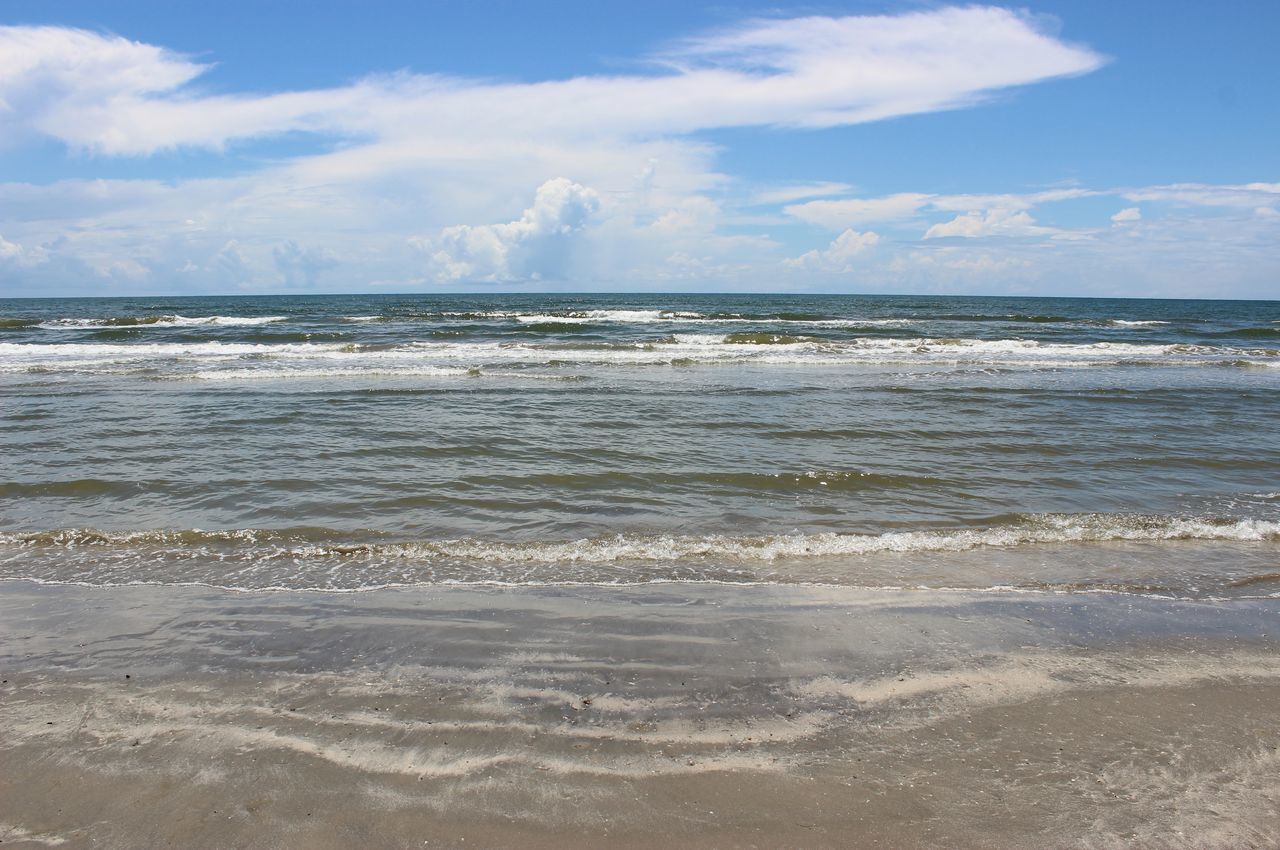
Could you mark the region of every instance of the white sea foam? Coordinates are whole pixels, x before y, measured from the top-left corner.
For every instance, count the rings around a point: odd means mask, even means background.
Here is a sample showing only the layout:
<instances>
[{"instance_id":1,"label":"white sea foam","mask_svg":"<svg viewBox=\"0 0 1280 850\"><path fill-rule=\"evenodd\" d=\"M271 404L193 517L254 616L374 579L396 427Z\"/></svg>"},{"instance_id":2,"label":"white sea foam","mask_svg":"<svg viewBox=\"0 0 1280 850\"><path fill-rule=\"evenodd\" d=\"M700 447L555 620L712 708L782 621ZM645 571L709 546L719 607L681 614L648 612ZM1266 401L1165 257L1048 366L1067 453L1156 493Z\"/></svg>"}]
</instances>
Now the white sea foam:
<instances>
[{"instance_id":1,"label":"white sea foam","mask_svg":"<svg viewBox=\"0 0 1280 850\"><path fill-rule=\"evenodd\" d=\"M418 321L440 319L483 321L494 320L511 320L521 324L593 324L597 323L648 324L760 324L823 327L902 326L919 323L927 320L911 318L844 318L810 319L722 314L709 315L692 311L649 309L645 310L595 309L578 311L570 310L551 312L487 311L445 311L417 316L391 316L385 315L363 316L344 316L342 320L356 322L381 321Z\"/></svg>"},{"instance_id":2,"label":"white sea foam","mask_svg":"<svg viewBox=\"0 0 1280 850\"><path fill-rule=\"evenodd\" d=\"M798 319L767 317L750 317L731 315L710 316L694 312L662 310L593 310L576 312L527 314L484 314L496 318L512 318L523 324L583 324L612 322L638 324L668 323L673 324L763 324L789 326L848 328L867 326L901 326L915 323L919 320L902 318L872 319L844 318L822 319Z\"/></svg>"},{"instance_id":3,"label":"white sea foam","mask_svg":"<svg viewBox=\"0 0 1280 850\"><path fill-rule=\"evenodd\" d=\"M991 528L938 531L893 532L877 535L828 533L773 535L755 537L617 536L561 542L513 543L460 540L423 543L396 544L405 556L446 557L497 563L599 563L653 561L669 562L711 558L753 561L863 555L887 552L960 552L982 547L1002 548L1025 545L1081 542L1207 540L1247 542L1280 542L1280 522L1251 519L1228 522L1194 518L1131 517L1100 515L1042 515L1022 525Z\"/></svg>"},{"instance_id":4,"label":"white sea foam","mask_svg":"<svg viewBox=\"0 0 1280 850\"><path fill-rule=\"evenodd\" d=\"M1187 366L1224 364L1280 367L1280 350L1169 344L1106 343L1046 343L1023 339L903 338L863 337L837 341L776 336L760 340L744 340L729 334L676 334L660 341L587 345L570 343L450 342L412 342L389 347L335 343L78 343L72 344L0 343L0 372L125 371L142 368L163 376L188 377L213 371L252 372L340 368L348 372L417 374L428 368L465 369L505 366L560 368L564 366L743 364L820 366L829 365L968 365L1022 368L1052 368L1126 364Z\"/></svg>"},{"instance_id":5,"label":"white sea foam","mask_svg":"<svg viewBox=\"0 0 1280 850\"><path fill-rule=\"evenodd\" d=\"M397 587L436 586L548 587L565 586L639 586L656 584L783 585L997 592L1126 593L1167 598L1276 598L1275 577L1266 566L1280 539L1280 522L1111 515L1040 515L994 527L872 534L800 533L752 537L619 535L581 540L508 542L469 539L394 541L386 533L315 529L287 530L101 532L75 529L32 533L0 532L0 579L91 586L193 585L257 592L298 590L346 593ZM1075 547L1129 547L1137 543L1146 547L1192 545L1191 550L1169 549L1171 571L1156 579L1110 580L1089 569L1073 570L1072 564L1098 560ZM951 553L1042 545L1050 547L1042 557L1056 567L1028 570L1027 556L987 559L990 567L975 575L949 574L942 559ZM1228 570L1215 578L1184 572L1191 563L1201 564L1213 545L1227 545L1231 563L1254 564L1252 573Z\"/></svg>"},{"instance_id":6,"label":"white sea foam","mask_svg":"<svg viewBox=\"0 0 1280 850\"><path fill-rule=\"evenodd\" d=\"M361 315L340 317L349 322L400 321L406 322L439 319L473 321L507 320L522 324L638 324L767 325L821 328L901 327L930 322L948 322L957 320L944 318L937 319L909 317L878 318L858 317L808 318L720 313L710 315L693 311L654 309L594 309L545 312L525 312L505 310L489 311L446 311L418 316ZM1103 320L1083 320L1082 324L1106 324L1119 327L1157 326L1171 324L1163 320L1135 320L1107 319ZM1077 324L1074 320L1062 319L1065 324ZM989 321L1007 321L1008 319L993 318Z\"/></svg>"},{"instance_id":7,"label":"white sea foam","mask_svg":"<svg viewBox=\"0 0 1280 850\"><path fill-rule=\"evenodd\" d=\"M727 561L769 561L892 553L959 552L985 547L1004 548L1041 544L1188 541L1219 541L1243 543L1280 543L1280 521L1117 514L1034 514L995 526L865 534L829 532L749 536L619 535L571 540L514 542L461 539L381 542L342 542L343 532L333 530L310 540L286 530L261 529L112 532L70 529L47 532L0 532L0 546L28 549L34 547L76 548L100 546L134 546L156 549L215 548L225 561L228 547L247 547L245 555L251 559L386 558L433 561L443 558L499 564L532 564Z\"/></svg>"},{"instance_id":8,"label":"white sea foam","mask_svg":"<svg viewBox=\"0 0 1280 850\"><path fill-rule=\"evenodd\" d=\"M125 329L166 328L196 326L253 326L267 324L286 320L287 316L261 316L249 317L227 316L188 317L177 315L119 318L63 318L40 323L36 327L53 330L62 329L115 328Z\"/></svg>"},{"instance_id":9,"label":"white sea foam","mask_svg":"<svg viewBox=\"0 0 1280 850\"><path fill-rule=\"evenodd\" d=\"M681 319L701 319L701 314L659 310L589 310L554 314L518 314L513 317L521 323L573 323L606 322L647 323L669 321L677 321Z\"/></svg>"},{"instance_id":10,"label":"white sea foam","mask_svg":"<svg viewBox=\"0 0 1280 850\"><path fill-rule=\"evenodd\" d=\"M368 366L344 368L269 368L206 370L184 373L174 376L188 380L227 381L254 380L346 378L361 377L408 377L455 378L478 377L482 374L479 369L470 369L461 367L411 366L378 368Z\"/></svg>"}]
</instances>

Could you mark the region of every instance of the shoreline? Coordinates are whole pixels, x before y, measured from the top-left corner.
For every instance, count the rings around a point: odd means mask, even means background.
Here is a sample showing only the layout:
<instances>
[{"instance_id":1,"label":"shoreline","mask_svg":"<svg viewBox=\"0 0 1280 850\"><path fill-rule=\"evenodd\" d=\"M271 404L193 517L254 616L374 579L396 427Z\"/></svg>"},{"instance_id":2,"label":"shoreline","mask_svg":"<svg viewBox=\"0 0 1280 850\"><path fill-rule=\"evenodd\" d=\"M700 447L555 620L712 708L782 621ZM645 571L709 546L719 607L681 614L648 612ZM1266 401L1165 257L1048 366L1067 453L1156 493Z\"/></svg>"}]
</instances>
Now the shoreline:
<instances>
[{"instance_id":1,"label":"shoreline","mask_svg":"<svg viewBox=\"0 0 1280 850\"><path fill-rule=\"evenodd\" d=\"M592 588L411 588L327 596L304 592L238 593L186 587L84 588L15 581L0 584L0 663L6 680L0 712L0 840L11 846L428 846L643 846L661 840L695 846L1128 846L1210 847L1263 846L1280 834L1280 756L1271 744L1280 730L1280 635L1273 634L1280 600L1174 601L1136 597L687 585Z\"/></svg>"}]
</instances>

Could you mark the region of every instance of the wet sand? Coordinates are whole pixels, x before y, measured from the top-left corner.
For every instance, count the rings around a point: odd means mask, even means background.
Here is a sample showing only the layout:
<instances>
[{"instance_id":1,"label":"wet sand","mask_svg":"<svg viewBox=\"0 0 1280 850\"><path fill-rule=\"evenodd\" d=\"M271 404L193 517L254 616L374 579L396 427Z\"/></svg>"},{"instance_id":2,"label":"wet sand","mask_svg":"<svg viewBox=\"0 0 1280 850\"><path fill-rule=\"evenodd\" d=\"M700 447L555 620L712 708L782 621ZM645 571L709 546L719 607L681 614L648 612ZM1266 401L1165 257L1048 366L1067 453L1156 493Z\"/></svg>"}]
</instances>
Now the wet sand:
<instances>
[{"instance_id":1,"label":"wet sand","mask_svg":"<svg viewBox=\"0 0 1280 850\"><path fill-rule=\"evenodd\" d=\"M0 590L0 835L4 846L123 847L582 846L837 847L1280 847L1280 650L1275 634L1280 601L1184 602L1107 594L950 593L689 585L618 588L429 588L348 594L234 593L187 587L88 588L4 582Z\"/></svg>"}]
</instances>

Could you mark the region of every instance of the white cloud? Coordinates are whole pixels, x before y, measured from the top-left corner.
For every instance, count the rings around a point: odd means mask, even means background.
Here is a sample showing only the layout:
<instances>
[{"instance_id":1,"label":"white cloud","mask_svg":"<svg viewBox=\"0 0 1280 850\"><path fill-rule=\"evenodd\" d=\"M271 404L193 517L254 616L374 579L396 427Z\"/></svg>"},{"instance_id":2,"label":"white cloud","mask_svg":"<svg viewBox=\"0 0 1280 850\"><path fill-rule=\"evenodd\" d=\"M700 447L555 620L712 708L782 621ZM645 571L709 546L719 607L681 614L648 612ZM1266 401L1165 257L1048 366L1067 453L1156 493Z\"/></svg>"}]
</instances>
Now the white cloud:
<instances>
[{"instance_id":1,"label":"white cloud","mask_svg":"<svg viewBox=\"0 0 1280 850\"><path fill-rule=\"evenodd\" d=\"M1094 53L1044 34L1027 17L1006 10L972 7L889 16L760 20L683 43L661 56L650 72L521 83L502 83L409 73L373 76L327 90L213 94L198 87L208 62L112 35L54 27L0 27L0 144L43 135L95 156L138 156L183 147L222 149L242 140L302 132L335 144L330 149L270 162L242 162L243 171L230 177L181 180L69 180L47 185L0 184L0 228L15 245L57 245L47 272L65 271L64 286L100 292L127 273L132 292L181 286L190 291L338 286L358 280L405 288L422 281L421 246L429 242L429 274L440 281L500 281L576 274L599 281L752 274L752 268L777 268L779 245L767 235L740 232L778 224L777 218L722 207L732 179L714 170L715 148L691 133L740 126L831 126L963 106L1021 84L1091 70L1103 61ZM531 190L562 174L572 174L598 201L591 228L544 234L539 202L512 222ZM844 183L778 186L768 204L846 192Z\"/></svg>"},{"instance_id":2,"label":"white cloud","mask_svg":"<svg viewBox=\"0 0 1280 850\"><path fill-rule=\"evenodd\" d=\"M321 272L334 267L338 264L332 252L322 247L314 246L303 248L291 239L272 248L272 254L277 268L281 274L286 287L296 289L314 287Z\"/></svg>"},{"instance_id":3,"label":"white cloud","mask_svg":"<svg viewBox=\"0 0 1280 850\"><path fill-rule=\"evenodd\" d=\"M720 221L721 213L720 206L710 199L702 196L693 196L682 201L674 208L664 212L649 226L654 232L674 235L713 232Z\"/></svg>"},{"instance_id":4,"label":"white cloud","mask_svg":"<svg viewBox=\"0 0 1280 850\"><path fill-rule=\"evenodd\" d=\"M1080 188L1068 188L1021 194L950 194L899 193L873 198L852 198L833 200L817 200L786 206L783 211L794 218L838 231L850 226L911 220L929 212L964 212L976 215L999 217L1031 209L1037 205L1091 196L1098 193Z\"/></svg>"},{"instance_id":5,"label":"white cloud","mask_svg":"<svg viewBox=\"0 0 1280 850\"><path fill-rule=\"evenodd\" d=\"M858 226L874 222L897 221L913 217L928 205L935 196L921 193L900 193L877 198L856 198L836 200L817 200L785 207L783 212L803 221L838 231L851 226Z\"/></svg>"},{"instance_id":6,"label":"white cloud","mask_svg":"<svg viewBox=\"0 0 1280 850\"><path fill-rule=\"evenodd\" d=\"M847 229L833 240L827 248L822 250L813 250L794 258L786 259L785 264L793 268L829 272L844 273L853 271L855 267L854 259L874 248L880 241L880 235L874 232L866 232L860 233L851 229Z\"/></svg>"},{"instance_id":7,"label":"white cloud","mask_svg":"<svg viewBox=\"0 0 1280 850\"><path fill-rule=\"evenodd\" d=\"M207 61L114 36L52 27L0 27L0 145L50 137L83 154L79 170L91 170L96 157L141 156L175 148L227 149L228 177L175 180L66 180L44 185L0 183L0 293L207 291L342 287L375 280L383 288L419 288L426 275L441 282L497 282L555 278L590 286L635 289L677 280L681 287L775 288L806 279L806 272L860 270L882 285L1006 291L1033 280L1068 291L1108 293L1103 280L1123 280L1129 294L1199 293L1209 277L1242 293L1272 294L1280 267L1280 183L1200 184L943 195L906 192L856 199L852 187L796 166L796 181L760 187L716 170L717 150L700 131L743 126L825 127L961 107L1035 81L1090 71L1103 61L1094 53L1041 32L1027 16L1002 9L965 7L897 15L757 21L678 44L646 72L511 84L408 73L372 76L326 90L212 95L200 87ZM1141 226L1110 228L1103 211L1092 229L1061 230L1039 206L1099 195L1144 205ZM301 131L327 146L291 158L236 160L235 142ZM816 225L836 236L806 243L799 223ZM939 240L940 235L1020 238Z\"/></svg>"},{"instance_id":8,"label":"white cloud","mask_svg":"<svg viewBox=\"0 0 1280 850\"><path fill-rule=\"evenodd\" d=\"M160 47L80 30L49 26L39 27L0 27L0 113L6 118L0 124L0 139L11 142L22 131L41 133L79 145L78 137L85 132L104 132L104 139L114 134L114 129L99 126L104 112L143 102L147 97L177 89L201 74L206 68Z\"/></svg>"},{"instance_id":9,"label":"white cloud","mask_svg":"<svg viewBox=\"0 0 1280 850\"><path fill-rule=\"evenodd\" d=\"M976 210L991 210L995 209L1007 211L1029 210L1038 205L1094 196L1098 192L1082 188L1074 187L1019 194L971 194L937 195L930 199L930 208L942 211L955 211L970 212Z\"/></svg>"},{"instance_id":10,"label":"white cloud","mask_svg":"<svg viewBox=\"0 0 1280 850\"><path fill-rule=\"evenodd\" d=\"M234 140L298 131L387 140L416 140L428 150L466 152L472 140L620 138L683 134L720 127L771 125L827 127L965 106L1005 88L1091 71L1103 63L1097 54L1040 32L1029 17L999 8L967 7L891 16L764 20L688 42L662 57L668 71L659 74L582 77L534 83L494 83L412 74L369 77L339 88L258 95L200 95L187 85L208 68L162 48L86 31L52 27L0 26L0 100L8 114L7 126L51 136L72 146L107 154L137 155L182 146L218 148Z\"/></svg>"},{"instance_id":11,"label":"white cloud","mask_svg":"<svg viewBox=\"0 0 1280 850\"><path fill-rule=\"evenodd\" d=\"M232 239L224 243L207 261L207 265L200 267L215 286L242 288L250 288L255 280L255 264L247 255L238 240Z\"/></svg>"},{"instance_id":12,"label":"white cloud","mask_svg":"<svg viewBox=\"0 0 1280 850\"><path fill-rule=\"evenodd\" d=\"M949 237L977 238L995 236L1017 237L1046 235L1056 233L1056 229L1037 225L1031 215L1024 210L993 209L985 211L972 211L964 213L948 221L931 226L924 235L925 239Z\"/></svg>"},{"instance_id":13,"label":"white cloud","mask_svg":"<svg viewBox=\"0 0 1280 850\"><path fill-rule=\"evenodd\" d=\"M1117 224L1123 224L1135 222L1141 220L1142 216L1140 209L1136 207L1132 207L1123 209L1111 216L1111 221Z\"/></svg>"},{"instance_id":14,"label":"white cloud","mask_svg":"<svg viewBox=\"0 0 1280 850\"><path fill-rule=\"evenodd\" d=\"M665 56L672 67L689 76L715 72L722 79L741 78L748 85L743 89L757 94L777 114L767 122L817 127L853 123L965 105L998 88L1095 70L1104 61L1092 51L1061 42L1040 31L1029 16L994 7L943 8L897 16L812 17L758 22L685 42L683 48ZM741 93L728 89L729 101L709 105L716 111L737 109Z\"/></svg>"},{"instance_id":15,"label":"white cloud","mask_svg":"<svg viewBox=\"0 0 1280 850\"><path fill-rule=\"evenodd\" d=\"M947 280L966 279L979 277L989 281L992 276L1016 272L1024 272L1033 269L1033 264L1025 258L1007 254L1000 255L987 251L976 252L953 247L934 250L912 250L896 258L889 266L895 273L923 273L933 276L944 275Z\"/></svg>"},{"instance_id":16,"label":"white cloud","mask_svg":"<svg viewBox=\"0 0 1280 850\"><path fill-rule=\"evenodd\" d=\"M600 207L599 197L595 191L563 177L544 182L537 190L533 205L525 210L520 219L508 223L472 226L458 225L444 228L436 239L417 243L430 251L431 276L442 282L467 281L498 282L502 281L555 279L563 276L571 246L570 236L585 226L588 220Z\"/></svg>"},{"instance_id":17,"label":"white cloud","mask_svg":"<svg viewBox=\"0 0 1280 850\"><path fill-rule=\"evenodd\" d=\"M7 240L0 234L0 263L15 267L27 268L47 262L48 258L47 252L42 245L31 249L18 242Z\"/></svg>"},{"instance_id":18,"label":"white cloud","mask_svg":"<svg viewBox=\"0 0 1280 850\"><path fill-rule=\"evenodd\" d=\"M6 240L0 235L0 260L16 260L22 257L24 253L22 246L16 243Z\"/></svg>"},{"instance_id":19,"label":"white cloud","mask_svg":"<svg viewBox=\"0 0 1280 850\"><path fill-rule=\"evenodd\" d=\"M779 186L756 192L750 199L749 204L758 206L784 204L803 199L846 194L854 188L842 182L818 182Z\"/></svg>"},{"instance_id":20,"label":"white cloud","mask_svg":"<svg viewBox=\"0 0 1280 850\"><path fill-rule=\"evenodd\" d=\"M1280 203L1280 183L1255 182L1246 184L1226 185L1216 185L1196 183L1182 183L1125 190L1119 194L1127 200L1137 202L1168 202L1188 205L1255 208L1261 206L1274 206Z\"/></svg>"}]
</instances>

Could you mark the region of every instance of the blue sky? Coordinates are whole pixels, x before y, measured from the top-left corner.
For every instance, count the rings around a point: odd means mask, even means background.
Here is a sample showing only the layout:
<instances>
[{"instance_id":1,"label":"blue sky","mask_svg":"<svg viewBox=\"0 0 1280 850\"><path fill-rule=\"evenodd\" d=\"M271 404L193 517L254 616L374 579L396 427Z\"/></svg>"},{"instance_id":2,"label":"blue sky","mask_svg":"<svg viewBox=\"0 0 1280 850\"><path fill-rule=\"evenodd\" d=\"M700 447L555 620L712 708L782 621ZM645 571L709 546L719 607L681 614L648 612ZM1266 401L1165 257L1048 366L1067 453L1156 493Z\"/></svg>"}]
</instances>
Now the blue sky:
<instances>
[{"instance_id":1,"label":"blue sky","mask_svg":"<svg viewBox=\"0 0 1280 850\"><path fill-rule=\"evenodd\" d=\"M0 3L0 295L338 291L728 290L1234 297L1280 297L1280 69L1280 3L1049 2L1015 6L952 6L937 3L713 4L307 2L10 2Z\"/></svg>"}]
</instances>

